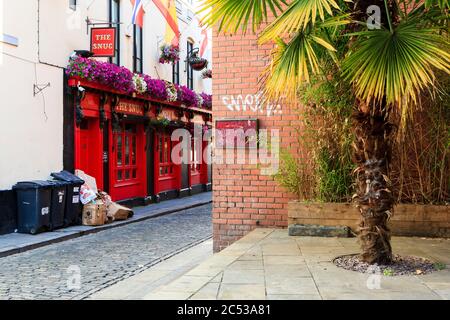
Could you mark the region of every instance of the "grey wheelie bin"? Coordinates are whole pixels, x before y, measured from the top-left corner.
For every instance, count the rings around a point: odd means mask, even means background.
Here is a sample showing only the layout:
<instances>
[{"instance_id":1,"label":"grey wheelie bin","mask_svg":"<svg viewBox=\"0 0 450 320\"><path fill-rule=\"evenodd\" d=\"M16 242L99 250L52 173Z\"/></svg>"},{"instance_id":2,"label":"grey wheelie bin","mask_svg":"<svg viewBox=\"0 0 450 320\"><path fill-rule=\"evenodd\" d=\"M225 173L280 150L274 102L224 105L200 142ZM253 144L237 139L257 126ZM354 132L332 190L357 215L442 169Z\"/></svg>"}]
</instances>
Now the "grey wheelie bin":
<instances>
[{"instance_id":1,"label":"grey wheelie bin","mask_svg":"<svg viewBox=\"0 0 450 320\"><path fill-rule=\"evenodd\" d=\"M50 223L51 196L52 192L52 184L47 181L36 180L32 181L19 182L15 185L13 187L17 194L18 224L18 232L23 233L37 234L37 233L49 230L51 226Z\"/></svg>"}]
</instances>

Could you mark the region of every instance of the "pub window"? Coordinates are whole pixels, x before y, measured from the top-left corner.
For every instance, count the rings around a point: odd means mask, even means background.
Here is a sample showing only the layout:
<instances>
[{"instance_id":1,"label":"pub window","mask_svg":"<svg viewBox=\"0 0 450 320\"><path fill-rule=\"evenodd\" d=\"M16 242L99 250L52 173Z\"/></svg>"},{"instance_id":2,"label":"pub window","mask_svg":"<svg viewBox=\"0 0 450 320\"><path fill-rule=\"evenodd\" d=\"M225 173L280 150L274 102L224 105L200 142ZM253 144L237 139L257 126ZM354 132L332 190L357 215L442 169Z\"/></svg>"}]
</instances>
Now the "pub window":
<instances>
[{"instance_id":1,"label":"pub window","mask_svg":"<svg viewBox=\"0 0 450 320\"><path fill-rule=\"evenodd\" d=\"M116 179L120 182L124 182L128 180L132 180L137 178L137 170L138 170L136 157L137 153L137 131L135 125L126 123L121 125L120 130L114 133L115 144L116 154Z\"/></svg>"},{"instance_id":2,"label":"pub window","mask_svg":"<svg viewBox=\"0 0 450 320\"><path fill-rule=\"evenodd\" d=\"M110 4L109 19L112 24L109 26L117 28L116 29L115 50L115 56L111 58L110 57L110 62L116 64L116 65L120 65L120 0L110 0Z\"/></svg>"},{"instance_id":3,"label":"pub window","mask_svg":"<svg viewBox=\"0 0 450 320\"><path fill-rule=\"evenodd\" d=\"M192 174L200 174L201 164L202 151L201 148L202 141L197 138L192 138L191 147L191 170Z\"/></svg>"},{"instance_id":4,"label":"pub window","mask_svg":"<svg viewBox=\"0 0 450 320\"><path fill-rule=\"evenodd\" d=\"M170 135L160 134L162 135L158 135L158 140L159 162L159 176L163 177L164 176L172 176L174 173L174 165L171 160L172 141Z\"/></svg>"},{"instance_id":5,"label":"pub window","mask_svg":"<svg viewBox=\"0 0 450 320\"><path fill-rule=\"evenodd\" d=\"M134 41L133 60L133 64L134 72L137 73L142 73L143 71L143 29L137 25L134 25Z\"/></svg>"},{"instance_id":6,"label":"pub window","mask_svg":"<svg viewBox=\"0 0 450 320\"><path fill-rule=\"evenodd\" d=\"M174 62L172 69L173 67L172 74L173 75L172 82L175 84L180 84L179 68L180 68L179 62L178 60L175 64Z\"/></svg>"},{"instance_id":7,"label":"pub window","mask_svg":"<svg viewBox=\"0 0 450 320\"><path fill-rule=\"evenodd\" d=\"M187 75L187 87L191 89L193 89L193 70L189 63L187 63L187 71L186 69ZM187 43L187 52L189 56L192 51L193 49L193 43L189 41Z\"/></svg>"}]
</instances>

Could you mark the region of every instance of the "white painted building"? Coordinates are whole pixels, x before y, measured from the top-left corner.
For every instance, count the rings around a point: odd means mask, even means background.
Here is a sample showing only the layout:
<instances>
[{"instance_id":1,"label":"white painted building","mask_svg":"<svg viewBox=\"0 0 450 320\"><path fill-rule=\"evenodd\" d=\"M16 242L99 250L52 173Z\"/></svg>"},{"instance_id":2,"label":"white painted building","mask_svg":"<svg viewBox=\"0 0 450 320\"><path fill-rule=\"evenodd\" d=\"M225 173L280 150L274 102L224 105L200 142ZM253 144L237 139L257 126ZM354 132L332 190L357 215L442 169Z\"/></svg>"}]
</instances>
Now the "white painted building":
<instances>
[{"instance_id":1,"label":"white painted building","mask_svg":"<svg viewBox=\"0 0 450 320\"><path fill-rule=\"evenodd\" d=\"M63 109L64 87L63 74L70 55L75 50L90 49L90 34L86 20L92 23L106 23L112 20L111 6L118 5L120 16L120 64L134 71L134 34L131 22L132 6L130 0L0 0L0 186L0 190L9 189L18 181L48 178L49 173L63 169ZM159 51L166 29L166 22L160 12L151 0L144 0L145 13L144 17L142 71L152 77L173 81L172 65L158 63ZM176 0L181 37L180 42L181 58L179 68L179 84L187 85L187 76L184 59L188 42L192 43L194 47L199 47L203 39L198 21L195 16L195 0ZM201 72L194 72L193 89L197 92L211 93L211 79L202 79ZM211 64L211 40L205 56ZM109 58L100 58L105 61Z\"/></svg>"}]
</instances>

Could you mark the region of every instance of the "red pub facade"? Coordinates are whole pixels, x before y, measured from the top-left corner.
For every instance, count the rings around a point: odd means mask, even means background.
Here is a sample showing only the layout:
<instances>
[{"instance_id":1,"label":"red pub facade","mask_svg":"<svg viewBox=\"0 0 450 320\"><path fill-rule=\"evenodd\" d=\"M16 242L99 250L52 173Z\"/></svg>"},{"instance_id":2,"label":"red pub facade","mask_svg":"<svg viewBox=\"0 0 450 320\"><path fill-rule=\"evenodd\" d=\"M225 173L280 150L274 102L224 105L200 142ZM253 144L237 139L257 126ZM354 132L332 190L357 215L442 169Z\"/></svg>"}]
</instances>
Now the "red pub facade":
<instances>
[{"instance_id":1,"label":"red pub facade","mask_svg":"<svg viewBox=\"0 0 450 320\"><path fill-rule=\"evenodd\" d=\"M109 193L114 201L118 201L130 206L143 205L162 200L190 195L211 190L211 168L210 161L205 161L204 154L209 154L208 141L194 137L193 133L196 125L201 132L206 128L211 128L212 114L210 110L193 107L186 107L178 102L159 101L143 95L129 95L96 83L71 77L66 79L64 121L64 167L68 170L79 169L96 178L98 188ZM188 163L175 163L171 156L172 150L180 141L172 141L172 131L178 128L189 129L190 137ZM153 121L161 116L168 121L163 124Z\"/></svg>"}]
</instances>

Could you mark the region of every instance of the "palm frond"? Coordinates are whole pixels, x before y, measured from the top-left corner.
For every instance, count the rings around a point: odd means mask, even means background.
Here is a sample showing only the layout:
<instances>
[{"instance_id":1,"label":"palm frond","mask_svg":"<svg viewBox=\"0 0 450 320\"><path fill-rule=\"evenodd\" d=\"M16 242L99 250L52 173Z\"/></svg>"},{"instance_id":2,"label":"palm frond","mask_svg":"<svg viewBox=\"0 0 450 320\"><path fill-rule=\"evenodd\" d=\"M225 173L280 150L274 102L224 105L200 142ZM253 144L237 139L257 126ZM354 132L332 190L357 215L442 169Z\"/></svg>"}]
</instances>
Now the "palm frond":
<instances>
[{"instance_id":1,"label":"palm frond","mask_svg":"<svg viewBox=\"0 0 450 320\"><path fill-rule=\"evenodd\" d=\"M259 39L260 43L264 43L287 34L294 33L300 30L304 30L309 24L315 24L318 15L322 22L329 16L333 15L332 7L339 10L339 6L335 0L294 0L285 11L264 30Z\"/></svg>"},{"instance_id":2,"label":"palm frond","mask_svg":"<svg viewBox=\"0 0 450 320\"><path fill-rule=\"evenodd\" d=\"M304 30L298 31L287 44L279 37L275 40L277 45L271 54L272 62L266 69L263 74L263 78L265 82L265 89L264 93L267 99L271 100L275 100L282 97L292 101L297 100L298 87L305 82L309 82L312 74L317 74L321 73L321 59L326 54L330 56L337 63L336 50L333 44L335 35L322 25L335 28L348 22L349 21L341 17L332 17L330 21L326 20Z\"/></svg>"},{"instance_id":3,"label":"palm frond","mask_svg":"<svg viewBox=\"0 0 450 320\"><path fill-rule=\"evenodd\" d=\"M241 28L243 32L247 31L249 25L251 25L253 32L262 23L267 21L269 11L275 16L282 11L282 6L287 4L286 0L203 0L200 6L198 13L204 13L205 15L201 22L204 24L210 26L218 24L219 31L235 33Z\"/></svg>"},{"instance_id":4,"label":"palm frond","mask_svg":"<svg viewBox=\"0 0 450 320\"><path fill-rule=\"evenodd\" d=\"M384 98L388 104L396 104L400 105L417 102L418 96L421 90L433 87L435 78L433 68L439 69L450 74L450 63L449 44L446 37L438 33L439 29L431 27L423 28L418 28L419 22L415 19L401 21L395 28L393 32L383 29L358 32L350 35L357 37L342 65L344 78L350 81L354 86L357 97L369 103L374 102L381 102Z\"/></svg>"},{"instance_id":5,"label":"palm frond","mask_svg":"<svg viewBox=\"0 0 450 320\"><path fill-rule=\"evenodd\" d=\"M425 6L427 9L431 7L436 6L443 10L448 9L450 8L450 2L447 0L425 0L424 2Z\"/></svg>"}]
</instances>

